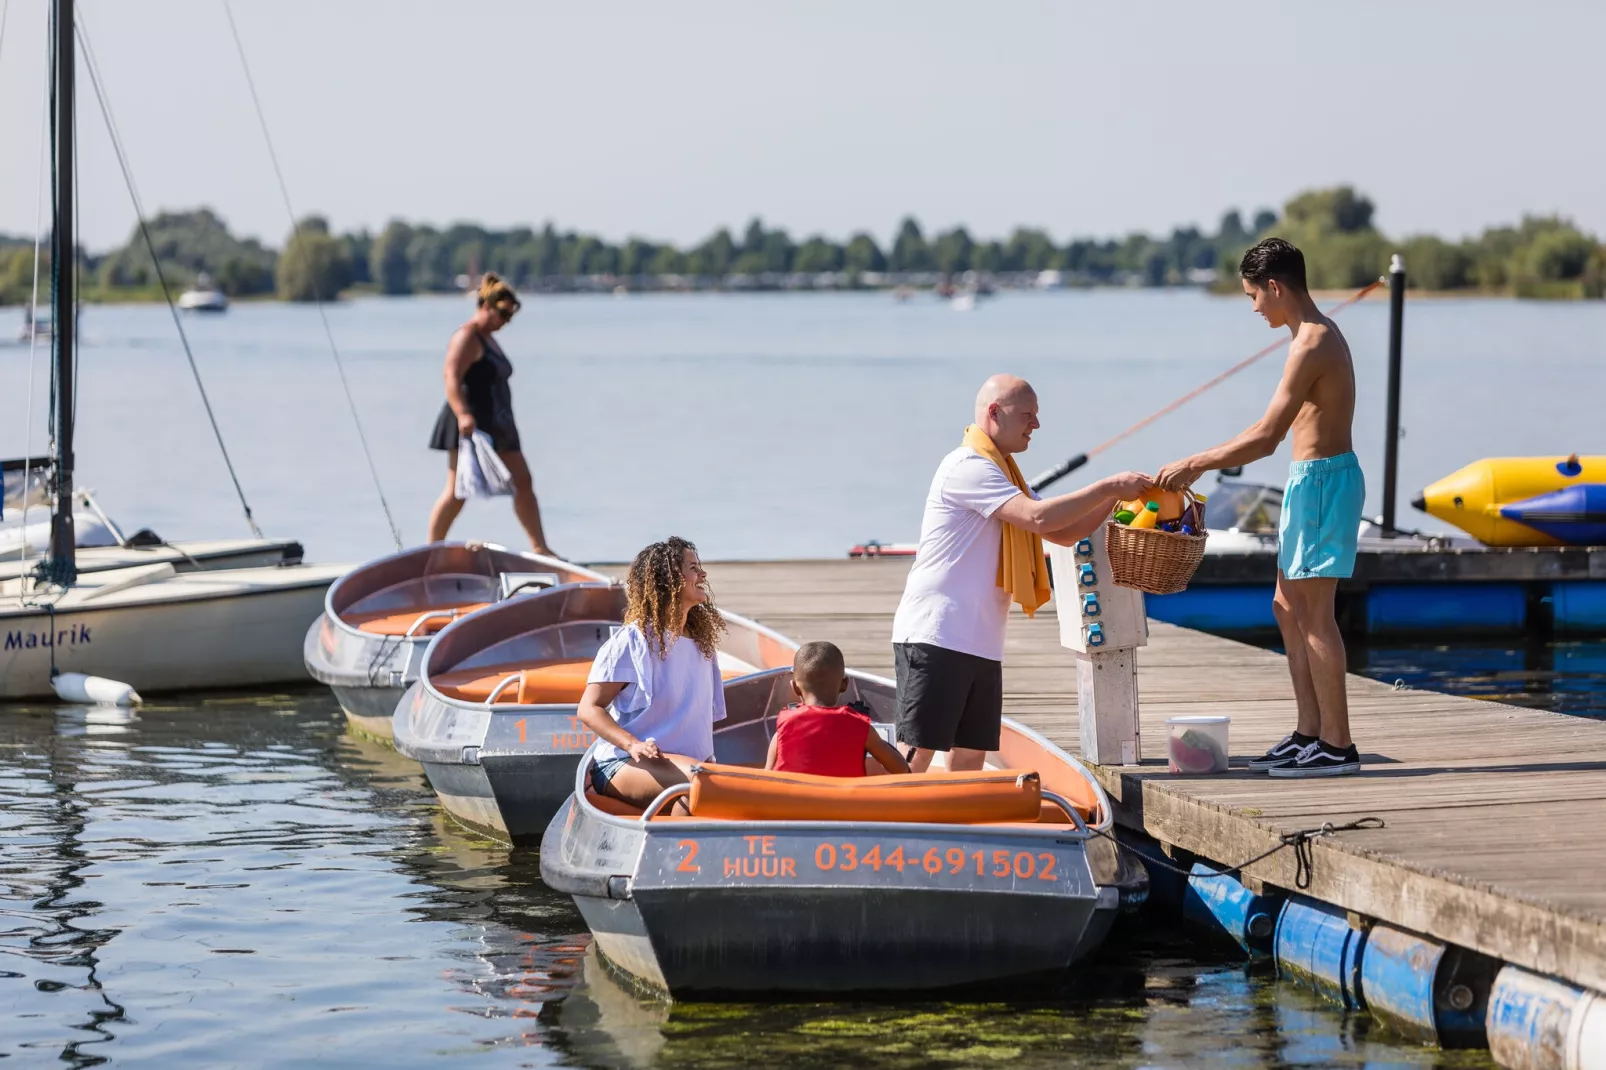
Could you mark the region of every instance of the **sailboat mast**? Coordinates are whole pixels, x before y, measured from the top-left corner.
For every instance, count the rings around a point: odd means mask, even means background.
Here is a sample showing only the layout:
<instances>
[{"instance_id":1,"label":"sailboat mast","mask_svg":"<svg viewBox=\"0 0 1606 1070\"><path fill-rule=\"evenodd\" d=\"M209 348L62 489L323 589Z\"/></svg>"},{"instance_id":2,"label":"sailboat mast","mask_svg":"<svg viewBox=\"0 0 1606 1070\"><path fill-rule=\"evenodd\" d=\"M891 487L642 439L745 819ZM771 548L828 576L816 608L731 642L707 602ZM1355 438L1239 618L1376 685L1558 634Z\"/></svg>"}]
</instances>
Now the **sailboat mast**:
<instances>
[{"instance_id":1,"label":"sailboat mast","mask_svg":"<svg viewBox=\"0 0 1606 1070\"><path fill-rule=\"evenodd\" d=\"M74 398L73 363L76 321L74 204L75 44L73 0L54 0L54 113L52 119L55 164L54 221L52 235L53 323L57 384L56 455L54 469L54 510L52 516L49 562L50 579L68 586L76 580L75 537L73 522L73 428Z\"/></svg>"}]
</instances>

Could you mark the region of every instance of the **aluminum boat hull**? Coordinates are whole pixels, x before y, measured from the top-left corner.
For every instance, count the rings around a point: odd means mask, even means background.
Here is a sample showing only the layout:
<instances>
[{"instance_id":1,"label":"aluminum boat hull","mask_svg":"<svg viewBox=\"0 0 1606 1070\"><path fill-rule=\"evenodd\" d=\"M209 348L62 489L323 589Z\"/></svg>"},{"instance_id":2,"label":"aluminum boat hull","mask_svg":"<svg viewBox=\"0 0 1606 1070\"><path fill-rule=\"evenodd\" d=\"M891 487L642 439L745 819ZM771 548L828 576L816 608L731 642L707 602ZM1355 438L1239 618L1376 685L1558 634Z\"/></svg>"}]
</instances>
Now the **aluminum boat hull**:
<instances>
[{"instance_id":1,"label":"aluminum boat hull","mask_svg":"<svg viewBox=\"0 0 1606 1070\"><path fill-rule=\"evenodd\" d=\"M501 603L455 621L442 630L420 660L419 679L409 687L394 712L390 731L397 750L421 762L443 808L455 819L481 833L517 846L537 845L551 819L571 793L579 760L597 738L579 721L575 703L530 704L473 702L454 696L439 683L444 675L477 670L516 672L520 666L536 667L559 659L592 658L624 616L624 588L600 583L575 583ZM741 616L725 613L727 630L719 655L727 672L744 673L791 664L795 644Z\"/></svg>"},{"instance_id":2,"label":"aluminum boat hull","mask_svg":"<svg viewBox=\"0 0 1606 1070\"><path fill-rule=\"evenodd\" d=\"M1065 777L1085 777L1084 796L1098 801L1092 818L1072 824L979 825L806 821L648 820L606 812L591 803L581 778L546 831L541 848L542 878L550 887L572 895L605 959L636 981L674 998L745 993L839 994L960 989L1063 975L1099 947L1118 913L1141 903L1147 891L1147 873L1124 860L1106 834L1113 828L1109 800L1081 764L1030 730L1005 719L1010 767L1035 754ZM726 683L729 724L715 730L716 754L720 763L759 764L784 699L790 673L778 671ZM883 721L894 707L892 681L850 673L853 695Z\"/></svg>"}]
</instances>

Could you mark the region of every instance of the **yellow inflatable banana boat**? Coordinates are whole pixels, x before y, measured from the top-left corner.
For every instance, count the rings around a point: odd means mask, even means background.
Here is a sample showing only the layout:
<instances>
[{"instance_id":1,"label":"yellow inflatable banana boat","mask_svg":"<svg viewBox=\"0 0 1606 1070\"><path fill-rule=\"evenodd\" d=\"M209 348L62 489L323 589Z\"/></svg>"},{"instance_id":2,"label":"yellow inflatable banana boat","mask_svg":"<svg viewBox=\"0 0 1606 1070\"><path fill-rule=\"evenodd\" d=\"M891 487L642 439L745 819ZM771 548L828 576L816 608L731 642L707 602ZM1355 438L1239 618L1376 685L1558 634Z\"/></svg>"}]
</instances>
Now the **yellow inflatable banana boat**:
<instances>
[{"instance_id":1,"label":"yellow inflatable banana boat","mask_svg":"<svg viewBox=\"0 0 1606 1070\"><path fill-rule=\"evenodd\" d=\"M1606 545L1606 456L1573 456L1494 458L1479 460L1425 488L1413 502L1414 507L1461 529L1489 546Z\"/></svg>"}]
</instances>

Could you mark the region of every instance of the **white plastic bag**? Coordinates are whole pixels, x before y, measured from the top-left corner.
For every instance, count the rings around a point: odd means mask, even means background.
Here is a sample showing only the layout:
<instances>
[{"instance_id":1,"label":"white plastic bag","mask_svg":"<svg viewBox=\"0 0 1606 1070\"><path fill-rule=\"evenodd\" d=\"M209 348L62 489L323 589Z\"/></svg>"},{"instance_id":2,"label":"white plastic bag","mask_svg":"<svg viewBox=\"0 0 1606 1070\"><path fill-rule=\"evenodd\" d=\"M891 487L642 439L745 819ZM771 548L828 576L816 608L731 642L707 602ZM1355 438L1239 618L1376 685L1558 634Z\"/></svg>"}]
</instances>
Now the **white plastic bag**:
<instances>
[{"instance_id":1,"label":"white plastic bag","mask_svg":"<svg viewBox=\"0 0 1606 1070\"><path fill-rule=\"evenodd\" d=\"M460 500L478 497L510 495L513 489L511 475L495 451L491 438L483 431L476 429L470 436L460 439L456 471L455 497Z\"/></svg>"}]
</instances>

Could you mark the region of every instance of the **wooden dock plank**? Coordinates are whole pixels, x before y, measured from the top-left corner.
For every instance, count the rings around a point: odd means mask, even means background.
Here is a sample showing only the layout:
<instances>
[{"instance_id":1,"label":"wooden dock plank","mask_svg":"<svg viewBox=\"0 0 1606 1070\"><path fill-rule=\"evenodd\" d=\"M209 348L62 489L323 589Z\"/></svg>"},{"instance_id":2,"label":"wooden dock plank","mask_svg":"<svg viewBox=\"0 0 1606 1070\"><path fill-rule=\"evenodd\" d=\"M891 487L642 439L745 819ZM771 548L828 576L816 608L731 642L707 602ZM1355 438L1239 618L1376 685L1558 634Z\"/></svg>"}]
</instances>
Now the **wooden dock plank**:
<instances>
[{"instance_id":1,"label":"wooden dock plank","mask_svg":"<svg viewBox=\"0 0 1606 1070\"><path fill-rule=\"evenodd\" d=\"M1124 824L1220 863L1245 859L1276 844L1281 833L1374 814L1387 822L1382 830L1343 833L1316 843L1310 896L1595 989L1606 987L1606 723L1415 690L1352 676L1348 684L1354 733L1366 762L1361 776L1322 781L1280 781L1239 768L1223 776L1171 776L1165 770L1165 717L1202 712L1231 714L1231 742L1238 766L1280 738L1294 723L1292 691L1281 655L1202 633L1152 622L1150 644L1137 653L1145 762L1139 766L1097 768ZM720 604L798 640L829 639L842 647L851 666L892 676L891 619L908 569L907 559L862 561L715 563L709 570ZM1010 620L1005 663L1005 712L1075 751L1079 736L1072 655L1060 647L1052 603L1030 621L1017 611ZM1293 889L1294 859L1286 850L1245 871L1269 883Z\"/></svg>"}]
</instances>

